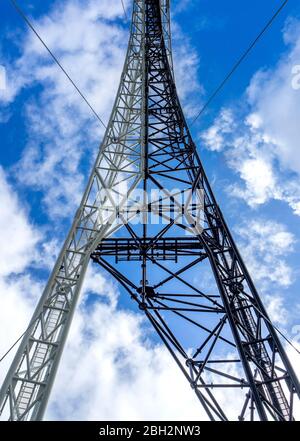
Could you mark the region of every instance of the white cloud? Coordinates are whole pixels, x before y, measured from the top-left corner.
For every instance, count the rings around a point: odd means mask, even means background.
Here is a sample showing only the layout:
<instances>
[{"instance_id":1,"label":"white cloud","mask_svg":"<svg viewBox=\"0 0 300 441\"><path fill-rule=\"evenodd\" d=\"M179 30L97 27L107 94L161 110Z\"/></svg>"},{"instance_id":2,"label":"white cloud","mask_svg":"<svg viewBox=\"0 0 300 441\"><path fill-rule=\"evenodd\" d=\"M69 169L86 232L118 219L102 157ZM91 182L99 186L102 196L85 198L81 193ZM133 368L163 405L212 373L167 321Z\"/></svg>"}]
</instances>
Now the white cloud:
<instances>
[{"instance_id":1,"label":"white cloud","mask_svg":"<svg viewBox=\"0 0 300 441\"><path fill-rule=\"evenodd\" d=\"M295 269L288 259L294 251L294 246L297 241L294 235L283 224L263 218L258 218L245 221L235 228L237 235L240 251L247 265L250 275L253 279L259 291L271 319L274 323L278 324L281 330L291 322L294 312L287 306L286 289L292 286L295 280Z\"/></svg>"},{"instance_id":2,"label":"white cloud","mask_svg":"<svg viewBox=\"0 0 300 441\"><path fill-rule=\"evenodd\" d=\"M280 328L288 324L293 313L286 308L286 299L283 290L291 286L294 281L294 268L288 263L287 259L294 249L294 245L296 240L294 236L284 225L277 222L265 219L253 219L243 223L235 229L239 239L239 247L251 275L258 288L270 317L273 322L279 324Z\"/></svg>"},{"instance_id":3,"label":"white cloud","mask_svg":"<svg viewBox=\"0 0 300 441\"><path fill-rule=\"evenodd\" d=\"M243 162L240 169L240 176L245 182L245 189L242 190L237 187L233 187L233 194L240 196L246 197L249 205L255 205L264 203L273 195L275 184L275 180L271 164L263 159L258 157L259 158L248 159Z\"/></svg>"},{"instance_id":4,"label":"white cloud","mask_svg":"<svg viewBox=\"0 0 300 441\"><path fill-rule=\"evenodd\" d=\"M172 23L172 41L173 57L175 77L176 85L180 99L184 109L185 116L189 118L195 117L201 105L201 100L203 92L203 88L198 79L198 74L200 63L200 59L199 55L195 50L189 39L183 32L179 25L174 20Z\"/></svg>"},{"instance_id":5,"label":"white cloud","mask_svg":"<svg viewBox=\"0 0 300 441\"><path fill-rule=\"evenodd\" d=\"M300 59L300 22L289 20L284 30L284 37L285 41L289 46L289 51L282 58L274 69L258 72L253 78L247 91L248 98L249 102L261 119L261 123L260 127L262 131L270 136L276 148L276 155L283 167L300 174L300 162L298 138L299 137L300 103L300 93L292 88L292 71L293 67Z\"/></svg>"},{"instance_id":6,"label":"white cloud","mask_svg":"<svg viewBox=\"0 0 300 441\"><path fill-rule=\"evenodd\" d=\"M291 207L295 214L300 215L300 191L299 187L300 169L299 143L300 93L292 87L292 68L300 60L300 23L294 20L288 20L283 34L288 50L282 57L274 68L257 72L253 77L247 90L245 99L248 115L240 116L241 108L237 111L230 109L223 109L215 120L212 126L205 131L201 137L207 147L212 150L222 151L225 156L230 167L236 171L241 179L241 183L236 183L229 188L230 193L245 200L250 206L254 207L265 203L272 199L284 201Z\"/></svg>"},{"instance_id":7,"label":"white cloud","mask_svg":"<svg viewBox=\"0 0 300 441\"><path fill-rule=\"evenodd\" d=\"M232 112L228 109L222 109L218 117L214 122L214 124L205 131L201 136L206 145L210 150L219 152L223 150L226 145L226 141L225 136L232 133L236 126Z\"/></svg>"},{"instance_id":8,"label":"white cloud","mask_svg":"<svg viewBox=\"0 0 300 441\"><path fill-rule=\"evenodd\" d=\"M271 288L274 294L274 285L278 290L278 286L284 288L290 286L293 282L293 270L287 262L287 257L293 250L293 243L296 241L294 235L287 230L285 226L277 222L264 219L254 219L245 222L235 229L240 238L240 250L255 281L260 284L264 292L268 292ZM276 305L273 305L271 309L274 309Z\"/></svg>"},{"instance_id":9,"label":"white cloud","mask_svg":"<svg viewBox=\"0 0 300 441\"><path fill-rule=\"evenodd\" d=\"M33 260L34 249L39 239L39 236L33 227L29 224L25 210L21 205L17 197L8 183L3 169L0 166L0 228L1 230L0 245L2 251L0 258L0 276L5 276L14 273L19 273L23 271L24 267Z\"/></svg>"},{"instance_id":10,"label":"white cloud","mask_svg":"<svg viewBox=\"0 0 300 441\"><path fill-rule=\"evenodd\" d=\"M282 327L288 324L290 315L289 311L285 308L285 300L283 296L279 294L274 294L270 295L265 295L264 298L265 305L269 316L273 323L280 325L280 329L282 332L283 328Z\"/></svg>"}]
</instances>

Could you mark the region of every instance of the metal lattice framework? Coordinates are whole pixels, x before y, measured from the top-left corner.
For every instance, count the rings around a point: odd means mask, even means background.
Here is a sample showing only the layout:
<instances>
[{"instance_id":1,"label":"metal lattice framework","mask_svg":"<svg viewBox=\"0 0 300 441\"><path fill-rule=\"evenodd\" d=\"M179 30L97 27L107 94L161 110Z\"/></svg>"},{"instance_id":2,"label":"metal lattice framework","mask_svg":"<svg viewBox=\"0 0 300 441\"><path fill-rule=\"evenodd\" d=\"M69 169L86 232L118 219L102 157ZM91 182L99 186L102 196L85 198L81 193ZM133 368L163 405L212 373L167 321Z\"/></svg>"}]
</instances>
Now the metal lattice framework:
<instances>
[{"instance_id":1,"label":"metal lattice framework","mask_svg":"<svg viewBox=\"0 0 300 441\"><path fill-rule=\"evenodd\" d=\"M1 389L0 404L11 420L40 420L43 416L68 332L84 276L90 258L107 271L119 282L124 294L129 296L147 318L192 387L210 420L240 419L245 420L294 420L294 400L300 397L299 382L239 253L213 194L186 123L176 91L173 71L168 0L134 0L131 32L126 59L116 100L100 150L79 209L51 276ZM229 415L224 400L234 396L236 415ZM208 290L205 286L205 274L212 275ZM182 202L184 194L190 195Z\"/></svg>"}]
</instances>

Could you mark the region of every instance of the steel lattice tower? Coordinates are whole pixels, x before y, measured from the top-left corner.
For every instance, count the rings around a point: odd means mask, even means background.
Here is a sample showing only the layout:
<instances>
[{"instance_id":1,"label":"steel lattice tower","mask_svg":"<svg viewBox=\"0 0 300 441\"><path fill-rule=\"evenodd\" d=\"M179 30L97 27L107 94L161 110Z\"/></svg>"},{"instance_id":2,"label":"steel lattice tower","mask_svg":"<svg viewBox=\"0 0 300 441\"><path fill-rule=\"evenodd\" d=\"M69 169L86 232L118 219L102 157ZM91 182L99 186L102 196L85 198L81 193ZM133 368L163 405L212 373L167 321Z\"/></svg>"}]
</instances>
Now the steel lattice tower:
<instances>
[{"instance_id":1,"label":"steel lattice tower","mask_svg":"<svg viewBox=\"0 0 300 441\"><path fill-rule=\"evenodd\" d=\"M0 407L9 414L9 420L40 420L43 416L72 319L87 266L91 258L119 282L122 289L145 315L185 376L211 421L229 419L222 396L229 397L232 392L238 411L234 418L242 420L293 420L294 401L300 398L300 386L289 360L251 279L213 194L185 120L176 90L173 73L168 0L134 0L130 39L124 67L112 114L83 198L59 257L3 384L0 395ZM209 271L215 283L208 291L203 289L204 273Z\"/></svg>"}]
</instances>

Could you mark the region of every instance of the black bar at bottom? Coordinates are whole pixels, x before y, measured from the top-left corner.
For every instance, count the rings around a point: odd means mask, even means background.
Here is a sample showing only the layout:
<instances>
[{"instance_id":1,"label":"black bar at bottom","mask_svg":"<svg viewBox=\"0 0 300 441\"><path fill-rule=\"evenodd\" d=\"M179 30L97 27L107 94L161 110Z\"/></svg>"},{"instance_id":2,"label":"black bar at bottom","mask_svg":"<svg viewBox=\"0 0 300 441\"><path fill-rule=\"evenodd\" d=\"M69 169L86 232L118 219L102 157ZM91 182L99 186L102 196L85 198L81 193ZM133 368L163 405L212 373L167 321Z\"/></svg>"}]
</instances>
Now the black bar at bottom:
<instances>
[{"instance_id":1,"label":"black bar at bottom","mask_svg":"<svg viewBox=\"0 0 300 441\"><path fill-rule=\"evenodd\" d=\"M53 439L59 441L64 440L82 440L86 441L114 439L130 439L128 440L155 438L159 439L175 437L181 439L191 438L210 441L216 437L220 437L220 439L234 439L243 436L261 436L266 434L269 439L282 436L285 440L296 430L300 428L299 422L284 423L272 422L203 422L195 421L191 422L181 421L161 421L133 422L129 421L123 422L110 421L70 422L44 422L0 422L0 440L16 439L29 440Z\"/></svg>"}]
</instances>

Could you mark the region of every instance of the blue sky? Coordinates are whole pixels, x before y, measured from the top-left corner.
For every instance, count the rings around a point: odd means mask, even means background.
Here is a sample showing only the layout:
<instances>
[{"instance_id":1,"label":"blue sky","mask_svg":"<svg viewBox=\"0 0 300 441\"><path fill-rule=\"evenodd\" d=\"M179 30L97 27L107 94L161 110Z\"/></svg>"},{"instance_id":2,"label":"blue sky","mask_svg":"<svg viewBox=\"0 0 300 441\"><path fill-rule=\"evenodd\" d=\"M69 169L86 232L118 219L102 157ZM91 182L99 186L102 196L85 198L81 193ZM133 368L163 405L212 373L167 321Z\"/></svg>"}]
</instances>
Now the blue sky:
<instances>
[{"instance_id":1,"label":"blue sky","mask_svg":"<svg viewBox=\"0 0 300 441\"><path fill-rule=\"evenodd\" d=\"M300 8L296 1L290 1L284 10L206 112L191 128L193 136L221 207L276 324L297 341L300 309L299 295L300 281L299 255L300 193L299 187L300 165L299 144L300 88L293 87L293 68L300 65ZM1 225L3 233L0 278L0 298L4 306L0 313L0 328L7 336L0 344L1 353L23 331L68 229L80 198L103 133L92 114L12 7L9 1L2 1L0 8L1 15L0 64L6 69L6 90L0 90L0 175ZM190 401L190 393L184 382L177 387L186 410L176 408L161 392L161 384L172 392L168 377L177 379L177 370L170 367L159 346L144 343L142 319L118 293L114 283L105 276L91 268L54 391L48 417L58 419L81 415L83 419L97 417L96 408L107 418L189 417L198 415L197 403ZM179 91L188 121L191 122L207 98L279 5L279 1L173 0L172 6L175 71ZM18 1L32 19L43 37L104 120L108 120L123 63L128 37L128 25L124 20L120 1ZM116 353L127 346L128 374L143 363L148 370L148 377L138 376L135 381L114 370L113 362L115 355L103 342L110 331L114 334L109 338ZM69 369L76 380L62 398L64 374ZM152 398L144 404L140 389L150 378L154 387L145 391ZM74 403L82 394L82 389L91 395L89 402L76 407ZM107 385L99 378L99 394L93 391L92 376L102 377L108 376ZM161 366L161 377L157 380L155 373L155 363ZM85 367L85 375L74 367L80 361ZM154 403L158 400L162 403L158 410ZM295 367L299 366L299 358L295 357ZM131 1L126 2L129 15ZM130 354L137 354L133 363ZM111 397L117 391L118 400Z\"/></svg>"}]
</instances>

